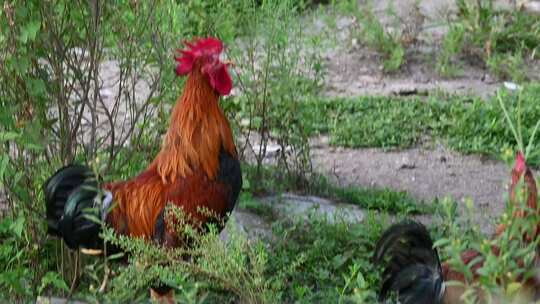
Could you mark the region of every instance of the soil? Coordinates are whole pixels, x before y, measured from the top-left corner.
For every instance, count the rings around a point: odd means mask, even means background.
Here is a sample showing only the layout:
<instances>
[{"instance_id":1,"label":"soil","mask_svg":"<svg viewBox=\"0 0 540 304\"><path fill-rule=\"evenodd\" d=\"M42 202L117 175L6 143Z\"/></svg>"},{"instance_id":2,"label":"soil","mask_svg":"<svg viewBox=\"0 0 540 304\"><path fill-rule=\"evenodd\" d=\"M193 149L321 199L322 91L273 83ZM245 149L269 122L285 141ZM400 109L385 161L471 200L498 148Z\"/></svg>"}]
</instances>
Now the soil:
<instances>
[{"instance_id":1,"label":"soil","mask_svg":"<svg viewBox=\"0 0 540 304\"><path fill-rule=\"evenodd\" d=\"M326 94L330 96L347 97L362 95L426 95L439 92L453 94L478 96L487 99L499 88L503 85L503 81L490 73L478 58L461 58L457 64L457 75L451 78L440 76L436 69L436 62L442 40L448 28L445 20L456 12L455 0L429 0L419 1L419 9L415 11L414 0L396 0L373 1L375 14L388 31L400 31L404 28L411 28L410 32L415 33L416 41L406 50L405 63L398 71L391 73L384 72L381 55L376 51L370 49L361 42L357 21L352 18L337 18L338 47L328 50L324 56L327 62ZM539 80L540 62L530 62L528 71L524 71L530 78ZM504 9L513 9L512 1L495 1L495 6ZM316 20L314 24L317 31L324 31L324 23ZM390 4L397 18L389 15L388 8Z\"/></svg>"},{"instance_id":2,"label":"soil","mask_svg":"<svg viewBox=\"0 0 540 304\"><path fill-rule=\"evenodd\" d=\"M442 78L435 69L436 55L447 28L444 20L456 10L453 0L429 0L419 1L419 11L414 10L415 0L385 1L374 1L375 12L387 29L392 30L395 18L389 16L386 9L390 3L394 3L394 10L401 23L397 25L412 24L418 28L417 41L406 54L406 63L399 71L390 74L383 72L380 55L360 43L354 34L355 20L350 18L342 18L337 21L337 28L344 33L338 36L342 43L337 47L326 52L328 72L326 79L326 94L330 96L349 97L368 95L426 95L438 93L479 96L487 100L498 89L504 86L504 82L493 75L480 62L469 59L460 61L460 77ZM418 199L428 201L449 197L462 204L469 197L476 206L475 220L484 232L492 231L494 220L503 212L510 170L505 164L480 155L463 155L437 144L396 151L387 151L380 149L350 149L330 147L325 136L313 140L312 145L313 162L316 169L330 176L340 185L356 185L364 187L380 187L406 191ZM526 72L534 80L539 80L540 62L532 62ZM513 1L495 1L495 5L503 9L513 9Z\"/></svg>"},{"instance_id":3,"label":"soil","mask_svg":"<svg viewBox=\"0 0 540 304\"><path fill-rule=\"evenodd\" d=\"M474 221L479 224L482 231L489 232L495 219L504 211L504 206L509 180L510 169L503 163L478 155L464 155L450 150L440 145L433 147L424 147L393 151L386 151L374 148L364 149L329 148L326 143L327 138L320 138L315 141L312 150L315 167L333 178L338 184L346 186L351 185L366 187L389 188L395 190L407 192L417 199L430 203L438 199L451 198L460 204L462 212L465 208L464 204L468 198L474 202L476 211Z\"/></svg>"}]
</instances>

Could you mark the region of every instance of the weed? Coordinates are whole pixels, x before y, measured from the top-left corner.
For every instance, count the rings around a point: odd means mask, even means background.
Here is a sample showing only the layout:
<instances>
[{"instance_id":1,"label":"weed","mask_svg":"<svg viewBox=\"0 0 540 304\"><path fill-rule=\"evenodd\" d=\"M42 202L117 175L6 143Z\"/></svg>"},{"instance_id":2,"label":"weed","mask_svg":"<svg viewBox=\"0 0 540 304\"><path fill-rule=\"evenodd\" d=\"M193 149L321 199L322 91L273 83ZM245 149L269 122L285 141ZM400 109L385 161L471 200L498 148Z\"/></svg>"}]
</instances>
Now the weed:
<instances>
[{"instance_id":1,"label":"weed","mask_svg":"<svg viewBox=\"0 0 540 304\"><path fill-rule=\"evenodd\" d=\"M508 149L513 150L518 144L510 129L506 127L505 116L497 99L487 103L480 100L476 100L468 105L459 105L452 107L442 123L441 133L446 137L449 145L457 150L469 153L474 152L486 153L498 157ZM525 87L521 93L507 92L502 91L500 97L512 117L517 117L522 114L521 123L523 138L531 137L536 125L540 118L540 108L537 102L540 91L540 87L532 85ZM528 163L532 165L540 164L537 144L533 144L530 155L528 155ZM518 100L522 101L518 108Z\"/></svg>"},{"instance_id":2,"label":"weed","mask_svg":"<svg viewBox=\"0 0 540 304\"><path fill-rule=\"evenodd\" d=\"M288 282L283 293L285 301L305 303L342 301L346 300L350 301L353 297L375 299L374 291L367 293L360 290L377 285L379 275L370 261L374 244L384 224L375 214L369 213L365 224L352 224L337 220L333 225L323 219L310 215L308 221L299 219L288 225L283 223L275 225L273 231L276 236L277 242L273 247L273 255L270 261L270 269L277 271L287 265L297 265L297 270L284 277L284 282Z\"/></svg>"},{"instance_id":3,"label":"weed","mask_svg":"<svg viewBox=\"0 0 540 304\"><path fill-rule=\"evenodd\" d=\"M446 76L455 76L458 74L459 68L456 58L455 59L456 55L460 53L463 47L464 41L465 29L463 25L458 23L450 26L448 32L444 38L442 45L441 53L439 56L437 63L437 68L440 74Z\"/></svg>"},{"instance_id":4,"label":"weed","mask_svg":"<svg viewBox=\"0 0 540 304\"><path fill-rule=\"evenodd\" d=\"M360 29L358 34L359 40L363 42L369 47L377 51L382 56L382 64L384 72L394 72L400 69L402 65L406 62L406 52L408 47L416 43L419 32L424 21L424 17L420 12L418 1L410 7L410 18L405 19L399 18L393 9L393 2L389 2L386 13L394 18L394 22L389 26L384 26L374 12L371 2L370 2L362 8L350 8L348 14L353 14L358 21Z\"/></svg>"},{"instance_id":5,"label":"weed","mask_svg":"<svg viewBox=\"0 0 540 304\"><path fill-rule=\"evenodd\" d=\"M381 211L394 214L405 214L432 213L434 210L430 205L416 200L405 192L382 188L365 188L354 186L343 187L337 186L324 176L314 173L313 172L304 184L296 184L289 179L283 179L278 172L279 167L265 166L263 173L263 180L255 186L248 187L245 190L257 195L268 194L274 194L284 192L291 192L321 196L342 203L356 205L362 208ZM252 194L244 193L241 197L240 206L248 209L257 214L272 218L272 211L267 207L263 206L257 202ZM251 180L256 180L255 169L254 165L243 164L243 169L245 173L244 180L251 184Z\"/></svg>"},{"instance_id":6,"label":"weed","mask_svg":"<svg viewBox=\"0 0 540 304\"><path fill-rule=\"evenodd\" d=\"M240 196L238 204L238 207L249 211L252 213L270 220L274 219L274 212L272 208L268 205L260 203L251 193L247 192L243 192Z\"/></svg>"},{"instance_id":7,"label":"weed","mask_svg":"<svg viewBox=\"0 0 540 304\"><path fill-rule=\"evenodd\" d=\"M278 157L279 165L285 174L306 175L311 171L311 162L309 156L309 146L303 123L296 115L304 99L315 94L318 90L322 76L322 68L316 40L306 39L301 23L296 22L297 12L293 1L264 1L246 22L244 34L241 39L242 48L231 48L228 56L243 64L237 70L239 95L233 103L229 104L226 108L237 113L237 119L246 122L234 125L248 139L240 149L241 155L250 154L256 159L258 173L261 174L261 168L270 141L276 142L281 148ZM302 49L307 45L311 45L314 51L306 52Z\"/></svg>"},{"instance_id":8,"label":"weed","mask_svg":"<svg viewBox=\"0 0 540 304\"><path fill-rule=\"evenodd\" d=\"M383 57L383 67L386 72L392 72L397 70L401 67L405 60L405 47L401 42L399 34L392 32L386 30L379 20L373 13L372 9L369 6L362 11L362 15L358 17L362 25L361 34L361 40L365 42L367 45L381 53Z\"/></svg>"},{"instance_id":9,"label":"weed","mask_svg":"<svg viewBox=\"0 0 540 304\"><path fill-rule=\"evenodd\" d=\"M314 176L311 185L310 193L320 196L336 200L343 203L358 205L359 207L370 210L380 210L388 213L399 214L431 213L433 210L430 205L418 201L414 199L406 192L394 191L390 189L367 188L367 189L354 186L344 187L338 187L328 181L328 179L322 176Z\"/></svg>"},{"instance_id":10,"label":"weed","mask_svg":"<svg viewBox=\"0 0 540 304\"><path fill-rule=\"evenodd\" d=\"M511 79L516 82L523 83L527 80L527 76L525 72L526 68L522 51L519 49L512 53L511 52L503 53L495 53L488 59L486 63L490 70L501 77L505 79Z\"/></svg>"},{"instance_id":11,"label":"weed","mask_svg":"<svg viewBox=\"0 0 540 304\"><path fill-rule=\"evenodd\" d=\"M330 133L331 144L348 147L371 147L394 148L404 148L412 146L418 143L422 137L437 127L437 120L445 108L442 103L434 102L425 102L417 98L366 97L350 100L345 99L329 100L316 100L306 103L305 108L302 113L308 125L308 130L317 133ZM318 119L322 115L326 115L326 119Z\"/></svg>"},{"instance_id":12,"label":"weed","mask_svg":"<svg viewBox=\"0 0 540 304\"><path fill-rule=\"evenodd\" d=\"M456 20L451 20L450 29L444 40L442 51L437 64L439 72L444 75L450 75L453 71L451 64L456 55L463 54L478 58L486 64L490 70L501 77L521 81L525 81L523 58L525 56L535 57L539 50L540 42L540 21L533 16L518 10L496 10L493 1L485 0L476 1L466 0L457 0L458 13Z\"/></svg>"},{"instance_id":13,"label":"weed","mask_svg":"<svg viewBox=\"0 0 540 304\"><path fill-rule=\"evenodd\" d=\"M488 301L495 299L504 299L508 301L519 299L519 303L526 303L527 289L522 283L535 275L534 256L538 245L538 238L528 242L524 241L523 235L524 231L532 231L540 219L536 212L532 212L526 217L509 217L508 214L515 214L516 209L527 208L525 199L520 197L518 205L507 203L507 210L497 222L507 225L504 233L488 239L480 233L473 223L471 215L477 212L472 202L467 203L468 215L465 221L453 221L457 215L456 203L447 200L443 201L441 207L442 211L439 228L436 232L437 236L434 246L439 248L442 259L454 270L464 275L465 282L449 282L465 288L461 300L467 303L475 303L481 298ZM466 250L474 250L481 255L474 260L482 263L474 276L470 266L463 263L461 256ZM493 250L496 246L497 250Z\"/></svg>"},{"instance_id":14,"label":"weed","mask_svg":"<svg viewBox=\"0 0 540 304\"><path fill-rule=\"evenodd\" d=\"M170 0L157 2L123 1L95 6L58 1L53 4L36 1L4 3L0 17L0 184L7 192L8 215L0 220L1 299L32 302L36 295L60 295L100 302L143 301L148 299L147 288L161 281L176 289L179 302L330 302L374 302L379 278L370 261L373 244L387 220L385 214L431 213L433 208L417 202L405 193L383 189L339 188L311 171L308 136L329 132L332 144L354 147L406 148L420 143L426 134L445 141L459 151L497 153L520 144L503 126L505 117L497 104L474 100L469 104L412 98L365 97L352 100L324 100L313 97L319 92L324 66L318 50L322 38L306 36L298 12L319 1L180 1ZM87 161L107 179L124 179L141 171L158 150L170 107L182 87L182 81L176 82L170 60L180 37L215 35L226 42L228 55L239 65L235 80L241 93L224 99L223 105L237 134L262 136L260 145L251 148L257 157L258 165L244 165L245 183L239 206L274 221L275 242L251 242L233 229L229 243L223 243L215 232L194 237L193 248L168 251L145 241L117 236L107 228L103 235L107 240L129 251L129 255L114 255L101 259L86 258L67 250L61 242L46 237L41 184L62 163ZM444 44L441 66L450 66L460 53L477 51L496 72L518 80L525 56L538 54L538 22L518 13L494 13L491 7L461 7L460 21ZM271 209L256 203L257 194L296 191L316 194L369 209L365 223L353 224L338 220L331 222L313 215L288 221L275 219ZM382 53L385 71L395 71L403 65L407 48L416 38L416 26L407 27L402 31L388 31L367 9L361 17L363 42ZM500 96L510 115L522 112L521 137L535 134L540 111L537 105L538 87L526 86L517 110L516 94L507 92ZM102 100L99 84L99 65L104 59L117 60L120 71L119 90L102 128L98 116ZM268 141L274 140L281 146L279 166L270 168L262 165ZM135 100L135 83L140 76L150 83L150 93L142 104ZM357 1L336 1L336 11L357 13ZM536 142L528 147L528 162L540 163ZM500 269L491 264L489 272L500 278ZM303 52L306 43L312 43L313 52ZM125 117L117 109L126 105ZM119 124L125 132L115 133ZM450 228L454 237L459 229Z\"/></svg>"},{"instance_id":15,"label":"weed","mask_svg":"<svg viewBox=\"0 0 540 304\"><path fill-rule=\"evenodd\" d=\"M476 98L470 99L451 95L445 102L433 96L425 100L418 98L388 97L364 97L353 99L310 100L304 104L301 114L306 126L306 130L314 134L325 133L329 134L331 144L348 147L381 147L386 149L399 148L406 148L419 144L425 136L444 142L457 151L468 153L483 153L498 158L508 149L513 149L517 144L511 132L505 125L505 116L496 97L489 102ZM503 90L500 97L514 117L520 110L522 114L522 131L525 136L530 136L534 130L537 122L540 118L540 108L537 102L540 92L540 86L533 84L524 86L519 94ZM540 156L534 143L528 160L531 165L540 165ZM516 106L521 99L520 109Z\"/></svg>"}]
</instances>

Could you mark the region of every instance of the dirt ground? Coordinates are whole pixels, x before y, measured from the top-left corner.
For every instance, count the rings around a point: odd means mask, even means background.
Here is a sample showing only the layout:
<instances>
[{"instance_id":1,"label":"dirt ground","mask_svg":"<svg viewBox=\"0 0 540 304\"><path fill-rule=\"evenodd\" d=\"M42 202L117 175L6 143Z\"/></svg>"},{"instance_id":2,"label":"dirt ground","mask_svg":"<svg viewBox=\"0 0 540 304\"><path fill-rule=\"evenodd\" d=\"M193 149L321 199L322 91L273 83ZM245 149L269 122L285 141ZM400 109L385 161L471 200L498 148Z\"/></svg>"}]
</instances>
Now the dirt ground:
<instances>
[{"instance_id":1,"label":"dirt ground","mask_svg":"<svg viewBox=\"0 0 540 304\"><path fill-rule=\"evenodd\" d=\"M358 42L352 29L356 21L349 18L338 19L337 28L345 33L337 37L343 42L337 47L326 52L328 72L326 80L327 95L345 97L373 95L429 94L433 92L478 96L486 99L505 84L488 71L482 64L465 60L461 64L461 75L454 78L442 78L435 69L436 54L447 27L444 19L455 11L454 0L429 0L419 1L419 12L413 9L414 0L388 1L373 1L376 14L387 28L394 26L394 18L388 16L386 9L390 2L394 2L394 9L402 24L416 23L419 30L417 43L406 53L407 62L399 71L389 74L383 72L379 54ZM388 152L381 149L350 149L329 147L327 137L313 139L312 151L315 168L334 178L340 185L357 185L365 187L384 187L406 191L415 197L429 202L436 198L450 197L462 203L470 197L479 211L476 220L484 232L491 231L491 221L503 212L510 170L505 164L477 155L463 155L438 145ZM540 63L534 62L526 72L533 79L539 80ZM513 9L514 1L496 1L495 5L504 9Z\"/></svg>"},{"instance_id":2,"label":"dirt ground","mask_svg":"<svg viewBox=\"0 0 540 304\"><path fill-rule=\"evenodd\" d=\"M314 144L312 150L315 167L333 178L339 185L356 185L364 187L372 187L387 188L408 192L414 197L429 203L435 199L452 198L462 205L468 197L474 202L477 211L475 220L481 227L483 231L489 232L492 220L497 218L504 210L504 203L506 195L510 169L504 164L478 155L464 155L451 151L440 145L432 148L415 148L397 151L386 152L377 148L363 149L329 148L325 143L327 138L318 138Z\"/></svg>"},{"instance_id":3,"label":"dirt ground","mask_svg":"<svg viewBox=\"0 0 540 304\"><path fill-rule=\"evenodd\" d=\"M456 12L455 0L429 0L419 1L419 10L414 9L415 0L402 0L396 1L384 0L382 1L373 1L375 13L387 29L391 31L398 27L414 28L413 32L417 33L417 42L409 47L406 54L406 61L404 65L399 71L389 74L383 72L380 55L375 51L368 48L361 43L360 35L355 28L358 21L351 18L338 18L337 22L338 32L337 37L340 42L336 48L328 50L324 56L327 62L328 72L326 80L326 94L330 96L347 97L361 95L386 95L417 94L426 95L432 92L440 91L451 94L472 95L487 98L502 86L502 82L493 75L477 60L463 60L459 63L458 76L451 78L440 77L435 68L438 52L443 37L447 30L447 18ZM540 63L531 63L529 70L524 72L534 79L539 79L540 73ZM512 9L514 1L495 1L496 8ZM324 30L324 25L316 20L315 25L316 30L320 31ZM390 4L397 18L389 15L388 8ZM363 5L364 1L358 1Z\"/></svg>"}]
</instances>

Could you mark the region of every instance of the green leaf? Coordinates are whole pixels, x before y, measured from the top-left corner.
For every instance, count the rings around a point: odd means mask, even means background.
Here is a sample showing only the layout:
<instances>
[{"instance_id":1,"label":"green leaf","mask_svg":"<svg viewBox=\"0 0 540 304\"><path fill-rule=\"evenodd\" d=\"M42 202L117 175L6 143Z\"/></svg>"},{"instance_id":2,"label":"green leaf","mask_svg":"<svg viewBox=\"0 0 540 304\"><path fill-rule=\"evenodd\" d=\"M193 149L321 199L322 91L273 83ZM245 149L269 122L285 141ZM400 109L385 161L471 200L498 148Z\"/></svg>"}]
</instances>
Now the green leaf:
<instances>
[{"instance_id":1,"label":"green leaf","mask_svg":"<svg viewBox=\"0 0 540 304\"><path fill-rule=\"evenodd\" d=\"M51 271L49 271L43 276L41 280L41 284L38 290L38 293L41 294L47 287L52 285L54 287L58 289L61 289L67 292L69 291L69 288L65 281L60 277L59 273Z\"/></svg>"},{"instance_id":2,"label":"green leaf","mask_svg":"<svg viewBox=\"0 0 540 304\"><path fill-rule=\"evenodd\" d=\"M18 217L16 221L11 223L11 231L18 237L16 238L20 238L22 237L22 233L25 226L25 218L21 216L19 217Z\"/></svg>"},{"instance_id":3,"label":"green leaf","mask_svg":"<svg viewBox=\"0 0 540 304\"><path fill-rule=\"evenodd\" d=\"M118 253L111 255L106 258L109 260L113 260L121 258L125 255L123 254L125 253L122 252Z\"/></svg>"},{"instance_id":4,"label":"green leaf","mask_svg":"<svg viewBox=\"0 0 540 304\"><path fill-rule=\"evenodd\" d=\"M0 156L0 184L1 186L2 182L5 172L9 159L7 155L5 154Z\"/></svg>"},{"instance_id":5,"label":"green leaf","mask_svg":"<svg viewBox=\"0 0 540 304\"><path fill-rule=\"evenodd\" d=\"M444 239L440 239L434 242L433 247L438 248L440 248L445 246L450 243L450 240L448 239L442 238Z\"/></svg>"},{"instance_id":6,"label":"green leaf","mask_svg":"<svg viewBox=\"0 0 540 304\"><path fill-rule=\"evenodd\" d=\"M34 21L29 23L21 29L21 34L20 32L19 40L24 44L35 39L40 28L41 24L39 21Z\"/></svg>"},{"instance_id":7,"label":"green leaf","mask_svg":"<svg viewBox=\"0 0 540 304\"><path fill-rule=\"evenodd\" d=\"M348 258L347 256L338 254L332 260L332 262L334 269L338 269L342 266L347 262Z\"/></svg>"},{"instance_id":8,"label":"green leaf","mask_svg":"<svg viewBox=\"0 0 540 304\"><path fill-rule=\"evenodd\" d=\"M20 74L26 74L26 72L30 69L31 63L30 58L27 56L23 56L25 57L19 57L14 63L13 61L13 66L16 72Z\"/></svg>"},{"instance_id":9,"label":"green leaf","mask_svg":"<svg viewBox=\"0 0 540 304\"><path fill-rule=\"evenodd\" d=\"M23 135L20 141L27 149L38 150L42 150L44 147L43 142L43 138L41 134L41 131L43 128L39 120L35 119L26 124Z\"/></svg>"},{"instance_id":10,"label":"green leaf","mask_svg":"<svg viewBox=\"0 0 540 304\"><path fill-rule=\"evenodd\" d=\"M367 285L364 277L362 273L360 272L358 272L357 278L356 282L359 287L365 287Z\"/></svg>"},{"instance_id":11,"label":"green leaf","mask_svg":"<svg viewBox=\"0 0 540 304\"><path fill-rule=\"evenodd\" d=\"M85 213L83 216L87 219L97 224L101 224L102 222L102 220L98 217L95 215L89 213ZM89 208L85 208L85 210L86 212L86 209L90 209Z\"/></svg>"},{"instance_id":12,"label":"green leaf","mask_svg":"<svg viewBox=\"0 0 540 304\"><path fill-rule=\"evenodd\" d=\"M251 188L250 183L250 181L247 175L244 174L242 180L242 189L245 190L249 190Z\"/></svg>"},{"instance_id":13,"label":"green leaf","mask_svg":"<svg viewBox=\"0 0 540 304\"><path fill-rule=\"evenodd\" d=\"M513 282L507 285L506 293L508 296L512 296L516 295L518 291L522 288L522 285L518 282Z\"/></svg>"},{"instance_id":14,"label":"green leaf","mask_svg":"<svg viewBox=\"0 0 540 304\"><path fill-rule=\"evenodd\" d=\"M15 290L15 292L28 295L31 292L29 288L26 288L25 284L25 278L28 274L28 270L25 268L20 268L10 271L6 271L0 274L0 286L6 286L11 289Z\"/></svg>"},{"instance_id":15,"label":"green leaf","mask_svg":"<svg viewBox=\"0 0 540 304\"><path fill-rule=\"evenodd\" d=\"M12 219L8 217L6 217L0 221L0 234L4 234L8 233L12 223Z\"/></svg>"},{"instance_id":16,"label":"green leaf","mask_svg":"<svg viewBox=\"0 0 540 304\"><path fill-rule=\"evenodd\" d=\"M0 142L10 141L16 139L20 137L20 134L19 134L15 132L9 131L5 131L7 132L0 132Z\"/></svg>"},{"instance_id":17,"label":"green leaf","mask_svg":"<svg viewBox=\"0 0 540 304\"><path fill-rule=\"evenodd\" d=\"M29 79L27 82L28 87L30 95L35 97L44 96L46 93L46 87L44 81L41 79Z\"/></svg>"}]
</instances>

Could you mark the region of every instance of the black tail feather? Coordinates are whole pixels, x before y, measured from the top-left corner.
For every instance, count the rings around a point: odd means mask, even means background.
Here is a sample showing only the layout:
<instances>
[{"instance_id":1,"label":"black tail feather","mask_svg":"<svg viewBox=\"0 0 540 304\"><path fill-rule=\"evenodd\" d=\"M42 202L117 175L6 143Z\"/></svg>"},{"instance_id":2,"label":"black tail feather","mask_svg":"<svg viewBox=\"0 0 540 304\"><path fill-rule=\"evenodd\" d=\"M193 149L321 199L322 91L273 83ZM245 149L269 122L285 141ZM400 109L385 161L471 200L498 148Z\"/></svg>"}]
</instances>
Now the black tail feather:
<instances>
[{"instance_id":1,"label":"black tail feather","mask_svg":"<svg viewBox=\"0 0 540 304\"><path fill-rule=\"evenodd\" d=\"M51 177L46 181L43 187L45 196L46 210L48 229L49 233L63 238L69 248L75 249L79 247L88 248L100 248L101 241L98 236L100 229L99 224L87 218L88 210L94 207L94 199L99 194L98 185L93 173L89 168L79 165L69 165L60 169Z\"/></svg>"},{"instance_id":2,"label":"black tail feather","mask_svg":"<svg viewBox=\"0 0 540 304\"><path fill-rule=\"evenodd\" d=\"M384 232L376 246L374 258L376 264L383 267L382 285L379 298L383 301L395 294L401 303L405 304L442 303L444 292L442 269L437 251L433 247L433 243L427 230L422 224L410 221L406 221L394 225Z\"/></svg>"},{"instance_id":3,"label":"black tail feather","mask_svg":"<svg viewBox=\"0 0 540 304\"><path fill-rule=\"evenodd\" d=\"M61 236L58 230L58 222L62 216L64 211L64 206L70 193L76 188L80 186L86 180L92 176L92 172L86 167L79 165L69 165L60 169L47 180L43 185L43 189L45 196L47 223L48 221L48 232L54 235Z\"/></svg>"}]
</instances>

